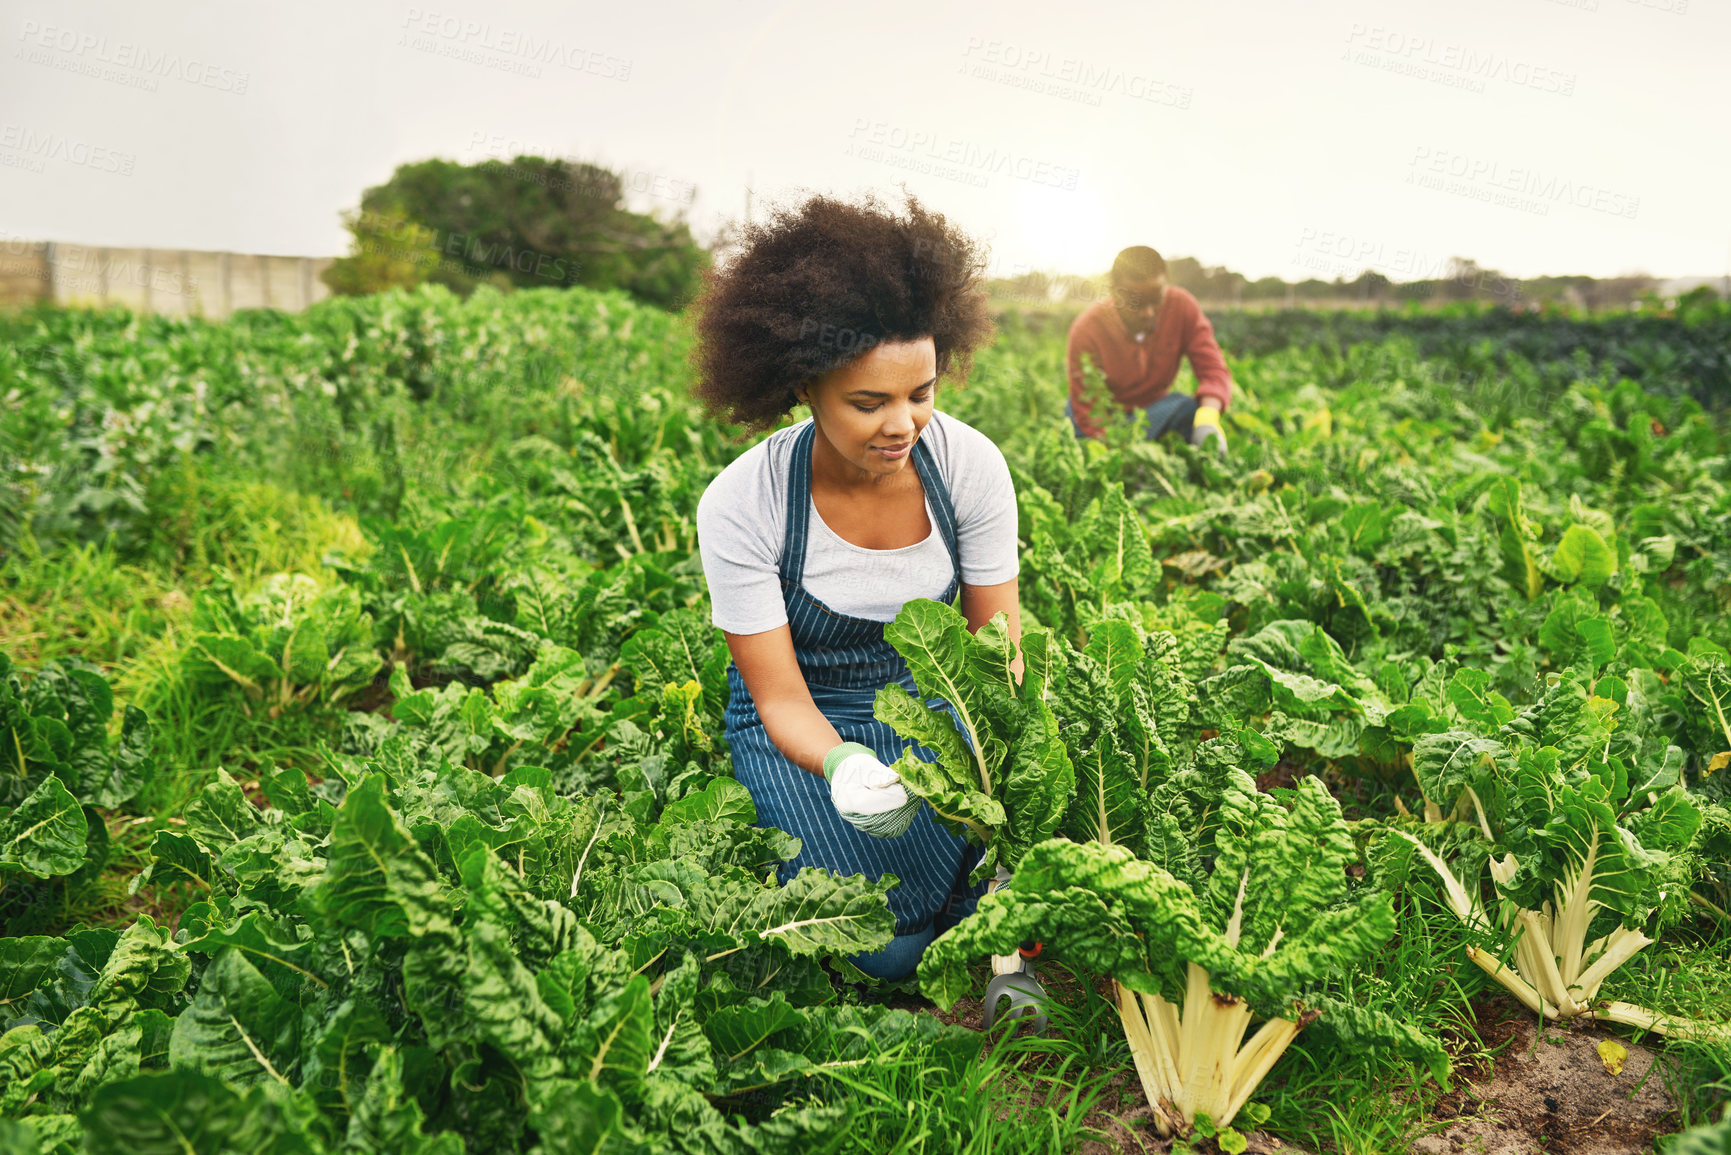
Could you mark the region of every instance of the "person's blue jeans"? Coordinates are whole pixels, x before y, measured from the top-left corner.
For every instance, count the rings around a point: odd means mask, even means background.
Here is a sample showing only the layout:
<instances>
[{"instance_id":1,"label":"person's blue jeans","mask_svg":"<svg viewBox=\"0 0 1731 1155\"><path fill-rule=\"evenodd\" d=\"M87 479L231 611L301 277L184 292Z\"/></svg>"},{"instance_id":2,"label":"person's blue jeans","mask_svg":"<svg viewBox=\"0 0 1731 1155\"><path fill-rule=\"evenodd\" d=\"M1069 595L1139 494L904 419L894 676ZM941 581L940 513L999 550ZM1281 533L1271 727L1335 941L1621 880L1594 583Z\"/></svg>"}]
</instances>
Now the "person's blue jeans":
<instances>
[{"instance_id":1,"label":"person's blue jeans","mask_svg":"<svg viewBox=\"0 0 1731 1155\"><path fill-rule=\"evenodd\" d=\"M1192 395L1172 392L1143 408L1149 421L1147 436L1151 440L1169 432L1175 433L1188 442L1192 429L1197 403ZM1072 405L1066 402L1066 415L1071 421L1077 437L1081 438L1085 436L1075 418Z\"/></svg>"},{"instance_id":2,"label":"person's blue jeans","mask_svg":"<svg viewBox=\"0 0 1731 1155\"><path fill-rule=\"evenodd\" d=\"M887 946L877 951L850 956L850 961L867 974L875 978L892 981L904 978L914 972L923 953L937 935L948 930L973 913L979 899L986 892L987 882L969 883L966 878L978 861L978 855L968 854L945 905L923 929L895 936Z\"/></svg>"},{"instance_id":3,"label":"person's blue jeans","mask_svg":"<svg viewBox=\"0 0 1731 1155\"><path fill-rule=\"evenodd\" d=\"M923 930L895 936L887 946L875 952L853 955L850 960L862 971L875 978L886 980L899 980L914 972L925 949L935 939L936 927L929 923Z\"/></svg>"}]
</instances>

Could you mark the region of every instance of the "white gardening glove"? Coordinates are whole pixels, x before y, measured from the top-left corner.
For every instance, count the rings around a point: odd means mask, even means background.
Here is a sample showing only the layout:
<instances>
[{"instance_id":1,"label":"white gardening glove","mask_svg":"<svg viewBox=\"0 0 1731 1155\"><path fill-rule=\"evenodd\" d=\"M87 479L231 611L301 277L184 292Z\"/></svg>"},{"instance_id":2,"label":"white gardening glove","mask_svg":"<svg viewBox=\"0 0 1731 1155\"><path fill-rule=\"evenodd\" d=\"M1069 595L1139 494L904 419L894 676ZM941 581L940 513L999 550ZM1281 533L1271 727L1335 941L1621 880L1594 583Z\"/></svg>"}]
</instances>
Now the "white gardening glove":
<instances>
[{"instance_id":1,"label":"white gardening glove","mask_svg":"<svg viewBox=\"0 0 1731 1155\"><path fill-rule=\"evenodd\" d=\"M824 759L825 778L829 781L832 803L843 819L866 833L883 838L896 838L907 831L921 802L919 798L909 796L897 773L879 760L874 751L861 743L841 743L829 752Z\"/></svg>"}]
</instances>

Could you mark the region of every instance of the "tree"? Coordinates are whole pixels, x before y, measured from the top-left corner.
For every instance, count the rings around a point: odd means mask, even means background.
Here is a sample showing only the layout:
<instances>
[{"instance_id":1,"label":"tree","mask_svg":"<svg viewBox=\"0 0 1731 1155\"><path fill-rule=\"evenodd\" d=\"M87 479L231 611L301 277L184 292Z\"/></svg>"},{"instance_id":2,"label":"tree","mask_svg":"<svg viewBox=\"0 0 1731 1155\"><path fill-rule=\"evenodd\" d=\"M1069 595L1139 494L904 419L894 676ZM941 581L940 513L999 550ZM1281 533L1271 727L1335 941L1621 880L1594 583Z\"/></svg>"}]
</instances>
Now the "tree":
<instances>
[{"instance_id":1,"label":"tree","mask_svg":"<svg viewBox=\"0 0 1731 1155\"><path fill-rule=\"evenodd\" d=\"M662 307L679 307L694 296L709 256L694 240L682 215L669 220L625 209L622 177L602 166L522 155L508 163L492 158L470 166L437 159L397 167L389 181L364 191L359 212L344 215L352 238L350 254L335 261L323 276L335 293L359 294L432 280L465 295L484 282L501 287L617 287Z\"/></svg>"},{"instance_id":2,"label":"tree","mask_svg":"<svg viewBox=\"0 0 1731 1155\"><path fill-rule=\"evenodd\" d=\"M1392 284L1391 279L1376 270L1366 268L1347 286L1356 300L1380 302L1385 299Z\"/></svg>"},{"instance_id":3,"label":"tree","mask_svg":"<svg viewBox=\"0 0 1731 1155\"><path fill-rule=\"evenodd\" d=\"M350 255L334 262L320 275L333 292L343 295L361 295L397 287L411 287L426 279L439 262L439 256L433 244L433 231L411 220L395 205L344 213L343 221L353 238Z\"/></svg>"},{"instance_id":4,"label":"tree","mask_svg":"<svg viewBox=\"0 0 1731 1155\"><path fill-rule=\"evenodd\" d=\"M1281 300L1287 295L1288 283L1278 276L1268 276L1259 279L1246 286L1244 296L1246 300Z\"/></svg>"}]
</instances>

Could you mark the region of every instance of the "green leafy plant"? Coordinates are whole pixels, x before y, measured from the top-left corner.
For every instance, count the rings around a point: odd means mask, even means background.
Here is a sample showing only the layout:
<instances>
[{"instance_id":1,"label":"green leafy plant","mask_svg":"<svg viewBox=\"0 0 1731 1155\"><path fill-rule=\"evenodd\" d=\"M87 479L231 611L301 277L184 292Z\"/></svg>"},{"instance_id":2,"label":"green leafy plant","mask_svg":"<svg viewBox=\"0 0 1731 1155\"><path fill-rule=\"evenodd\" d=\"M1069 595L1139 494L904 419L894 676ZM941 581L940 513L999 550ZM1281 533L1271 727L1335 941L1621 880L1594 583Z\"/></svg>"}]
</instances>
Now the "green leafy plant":
<instances>
[{"instance_id":1,"label":"green leafy plant","mask_svg":"<svg viewBox=\"0 0 1731 1155\"><path fill-rule=\"evenodd\" d=\"M274 718L292 709L339 705L371 681L384 662L373 648L372 619L362 611L358 594L344 585L321 590L315 579L303 574L277 574L268 576L252 594L240 595L231 580L218 581L199 601L195 614L195 635L186 653L183 670L195 685L235 685Z\"/></svg>"},{"instance_id":2,"label":"green leafy plant","mask_svg":"<svg viewBox=\"0 0 1731 1155\"><path fill-rule=\"evenodd\" d=\"M776 1105L804 1084L905 1046L967 1058L979 1045L968 1033L907 1011L839 1005L819 960L882 947L895 926L883 894L896 882L807 870L777 887L774 866L799 850L797 840L757 826L749 794L721 776L640 820L608 792L574 798L555 793L548 770L522 765L499 777L421 760L397 734L372 758L335 758L322 784L284 768L263 783L273 805L257 808L224 772L188 806L183 829L158 832L146 878L193 880L206 897L185 911L171 940L142 919L108 955L111 970L128 940L142 956L125 991L147 1014L111 999L74 1035L54 976L117 938L38 939L0 963L21 1015L8 1035L17 1083L53 1092L12 1108L41 1129L48 1114L79 1113L60 1133L99 1146L136 1131L124 1105L198 1114L232 1145L254 1130L365 1135L373 1145L519 1147L556 1143L573 1130L625 1146L665 1143L674 1131L729 1150L746 1143L780 1151L837 1121L834 1110L760 1112L761 1125L728 1118L714 1104L745 1093ZM249 1087L277 1086L293 1110L248 1119ZM109 1057L74 1081L74 1038Z\"/></svg>"},{"instance_id":3,"label":"green leafy plant","mask_svg":"<svg viewBox=\"0 0 1731 1155\"><path fill-rule=\"evenodd\" d=\"M913 599L885 629L885 636L905 659L921 696L917 697L897 684L879 690L874 709L877 718L938 754L935 762L924 762L910 748L893 765L909 792L925 799L941 823L985 848L985 854L973 873L975 881L990 877L998 865L1013 867L1027 848L1053 834L1070 802L1076 778L1045 695L1052 662L1050 634L1040 629L1023 632L1020 655L1025 665L1019 677L1013 665L1018 654L1002 612L973 634L959 611L931 599Z\"/></svg>"},{"instance_id":4,"label":"green leafy plant","mask_svg":"<svg viewBox=\"0 0 1731 1155\"><path fill-rule=\"evenodd\" d=\"M60 659L43 666L26 686L6 653L0 651L0 919L12 931L37 927L92 881L108 862L110 837L103 813L131 804L155 776L150 726L142 710L127 705L119 734L112 742L109 733L114 703L111 684L98 668L77 658Z\"/></svg>"},{"instance_id":5,"label":"green leafy plant","mask_svg":"<svg viewBox=\"0 0 1731 1155\"><path fill-rule=\"evenodd\" d=\"M1213 1128L1228 1127L1299 1031L1319 1020L1350 1045L1388 1044L1426 1060L1440 1079L1448 1066L1439 1045L1413 1028L1367 1008L1332 1000L1324 984L1341 969L1365 964L1387 941L1395 928L1388 896L1370 888L1353 893L1344 868L1358 856L1337 804L1314 778L1300 783L1289 811L1258 791L1241 771L1233 771L1219 799L1214 838L1197 840L1192 876L1181 879L1117 846L1049 840L1024 855L1011 886L982 898L977 914L933 944L920 966L922 989L942 1006L950 1006L967 988L967 961L981 953L1013 951L1022 940L1039 939L1063 958L1116 980L1120 1015L1142 1085L1162 1134L1190 1135L1204 1115ZM1243 1035L1257 1015L1265 1022L1246 1042Z\"/></svg>"},{"instance_id":6,"label":"green leafy plant","mask_svg":"<svg viewBox=\"0 0 1731 1155\"><path fill-rule=\"evenodd\" d=\"M53 776L83 805L116 810L137 796L153 772L149 723L141 709L126 706L118 739L111 742L109 732L115 701L109 680L98 667L79 659L60 659L46 665L24 686L9 657L0 651L0 802L14 804Z\"/></svg>"},{"instance_id":7,"label":"green leafy plant","mask_svg":"<svg viewBox=\"0 0 1731 1155\"><path fill-rule=\"evenodd\" d=\"M393 667L389 685L396 699L391 716L417 732L432 750L455 763L498 776L511 764L546 764L568 746L568 736L586 725L593 731L604 714L600 706L608 690L607 682L588 676L581 655L550 642L543 642L536 660L522 678L502 681L484 689L454 682L438 688L412 689L404 666Z\"/></svg>"},{"instance_id":8,"label":"green leafy plant","mask_svg":"<svg viewBox=\"0 0 1731 1155\"><path fill-rule=\"evenodd\" d=\"M1599 988L1614 970L1654 941L1643 929L1672 889L1687 890L1672 864L1691 844L1701 823L1701 809L1680 784L1681 751L1673 746L1643 752L1617 744L1615 717L1631 693L1618 678L1560 677L1539 702L1518 714L1504 702L1479 696L1483 681L1462 670L1450 682L1451 695L1478 726L1425 735L1413 746L1414 769L1426 797L1445 816L1464 812L1484 841L1466 845L1452 866L1417 834L1399 829L1394 835L1410 844L1442 881L1445 904L1467 927L1485 936L1495 947L1468 946L1468 957L1530 1009L1550 1019L1596 1017L1682 1037L1731 1036L1722 1025L1682 1020L1624 1002L1598 1000ZM1480 897L1481 872L1488 869L1497 893L1494 916Z\"/></svg>"}]
</instances>

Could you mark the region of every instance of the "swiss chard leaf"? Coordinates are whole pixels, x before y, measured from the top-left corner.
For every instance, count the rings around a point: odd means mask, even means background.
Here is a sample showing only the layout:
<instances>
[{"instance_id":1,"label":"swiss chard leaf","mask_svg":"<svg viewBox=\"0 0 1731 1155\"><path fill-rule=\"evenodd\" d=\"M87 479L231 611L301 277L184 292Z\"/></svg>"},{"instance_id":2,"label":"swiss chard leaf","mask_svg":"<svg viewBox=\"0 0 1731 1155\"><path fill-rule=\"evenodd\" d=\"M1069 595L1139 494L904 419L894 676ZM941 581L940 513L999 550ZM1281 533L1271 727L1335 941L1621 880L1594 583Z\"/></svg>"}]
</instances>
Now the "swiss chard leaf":
<instances>
[{"instance_id":1,"label":"swiss chard leaf","mask_svg":"<svg viewBox=\"0 0 1731 1155\"><path fill-rule=\"evenodd\" d=\"M1013 866L1025 849L1051 835L1059 824L1074 789L1074 773L1051 710L1042 696L1049 677L1049 640L1044 637L1025 647L1035 656L1035 680L1018 682L1012 666L1017 653L1002 613L973 634L958 611L934 600L909 600L884 634L906 660L924 703L898 685L887 686L877 694L876 716L938 756L927 764L910 748L894 765L910 792L925 798L941 823L988 848L975 877L989 876L993 863Z\"/></svg>"}]
</instances>

